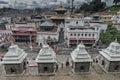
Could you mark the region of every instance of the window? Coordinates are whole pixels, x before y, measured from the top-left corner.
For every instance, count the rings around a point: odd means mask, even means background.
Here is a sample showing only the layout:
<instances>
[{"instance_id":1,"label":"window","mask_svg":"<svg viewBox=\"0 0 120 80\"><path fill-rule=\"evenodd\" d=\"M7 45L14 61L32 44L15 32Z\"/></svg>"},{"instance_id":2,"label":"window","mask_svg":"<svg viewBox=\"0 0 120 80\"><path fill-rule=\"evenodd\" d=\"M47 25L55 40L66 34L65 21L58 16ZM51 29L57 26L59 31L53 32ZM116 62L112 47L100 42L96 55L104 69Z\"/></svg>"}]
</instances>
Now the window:
<instances>
[{"instance_id":1,"label":"window","mask_svg":"<svg viewBox=\"0 0 120 80\"><path fill-rule=\"evenodd\" d=\"M72 36L73 36L73 34L69 34Z\"/></svg>"},{"instance_id":2,"label":"window","mask_svg":"<svg viewBox=\"0 0 120 80\"><path fill-rule=\"evenodd\" d=\"M76 34L73 35L76 36Z\"/></svg>"},{"instance_id":3,"label":"window","mask_svg":"<svg viewBox=\"0 0 120 80\"><path fill-rule=\"evenodd\" d=\"M26 69L26 62L23 63L23 68Z\"/></svg>"},{"instance_id":4,"label":"window","mask_svg":"<svg viewBox=\"0 0 120 80\"><path fill-rule=\"evenodd\" d=\"M83 36L83 34L80 35Z\"/></svg>"},{"instance_id":5,"label":"window","mask_svg":"<svg viewBox=\"0 0 120 80\"><path fill-rule=\"evenodd\" d=\"M116 46L116 49L119 49L120 47L118 46Z\"/></svg>"},{"instance_id":6,"label":"window","mask_svg":"<svg viewBox=\"0 0 120 80\"><path fill-rule=\"evenodd\" d=\"M84 35L87 36L87 34Z\"/></svg>"},{"instance_id":7,"label":"window","mask_svg":"<svg viewBox=\"0 0 120 80\"><path fill-rule=\"evenodd\" d=\"M15 69L14 68L10 68L11 73L15 73Z\"/></svg>"},{"instance_id":8,"label":"window","mask_svg":"<svg viewBox=\"0 0 120 80\"><path fill-rule=\"evenodd\" d=\"M84 66L80 66L80 71L83 71L84 70Z\"/></svg>"},{"instance_id":9,"label":"window","mask_svg":"<svg viewBox=\"0 0 120 80\"><path fill-rule=\"evenodd\" d=\"M119 70L119 66L117 66L119 65L115 66L114 70Z\"/></svg>"},{"instance_id":10,"label":"window","mask_svg":"<svg viewBox=\"0 0 120 80\"><path fill-rule=\"evenodd\" d=\"M44 68L44 72L48 71L48 67L45 66Z\"/></svg>"},{"instance_id":11,"label":"window","mask_svg":"<svg viewBox=\"0 0 120 80\"><path fill-rule=\"evenodd\" d=\"M80 36L80 34L77 35Z\"/></svg>"},{"instance_id":12,"label":"window","mask_svg":"<svg viewBox=\"0 0 120 80\"><path fill-rule=\"evenodd\" d=\"M99 30L99 28L96 29Z\"/></svg>"},{"instance_id":13,"label":"window","mask_svg":"<svg viewBox=\"0 0 120 80\"><path fill-rule=\"evenodd\" d=\"M91 34L88 35L91 36Z\"/></svg>"},{"instance_id":14,"label":"window","mask_svg":"<svg viewBox=\"0 0 120 80\"><path fill-rule=\"evenodd\" d=\"M70 23L70 21L66 21L66 23Z\"/></svg>"},{"instance_id":15,"label":"window","mask_svg":"<svg viewBox=\"0 0 120 80\"><path fill-rule=\"evenodd\" d=\"M78 21L76 21L76 24L78 24Z\"/></svg>"},{"instance_id":16,"label":"window","mask_svg":"<svg viewBox=\"0 0 120 80\"><path fill-rule=\"evenodd\" d=\"M93 34L92 34L93 36L95 35Z\"/></svg>"},{"instance_id":17,"label":"window","mask_svg":"<svg viewBox=\"0 0 120 80\"><path fill-rule=\"evenodd\" d=\"M105 65L105 63L103 59L102 61L102 65Z\"/></svg>"}]
</instances>

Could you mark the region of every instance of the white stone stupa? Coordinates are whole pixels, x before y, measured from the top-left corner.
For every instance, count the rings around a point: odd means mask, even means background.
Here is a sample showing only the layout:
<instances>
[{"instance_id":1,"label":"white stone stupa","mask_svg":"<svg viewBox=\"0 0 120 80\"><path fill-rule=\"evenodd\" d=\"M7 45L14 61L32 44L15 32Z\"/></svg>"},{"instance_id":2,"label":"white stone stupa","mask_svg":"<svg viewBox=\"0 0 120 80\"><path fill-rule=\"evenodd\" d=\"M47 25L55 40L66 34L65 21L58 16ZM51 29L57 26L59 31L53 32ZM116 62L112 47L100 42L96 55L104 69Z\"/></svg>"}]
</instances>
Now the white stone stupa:
<instances>
[{"instance_id":1,"label":"white stone stupa","mask_svg":"<svg viewBox=\"0 0 120 80\"><path fill-rule=\"evenodd\" d=\"M107 73L109 72L110 73L120 73L120 45L117 41L117 38L115 41L110 43L109 47L105 48L107 49L101 49L103 50L99 51L100 54L98 58L98 62L101 68Z\"/></svg>"},{"instance_id":2,"label":"white stone stupa","mask_svg":"<svg viewBox=\"0 0 120 80\"><path fill-rule=\"evenodd\" d=\"M89 54L88 53L85 48L85 45L83 45L82 41L77 47L71 54L71 57L74 62L92 62L92 60Z\"/></svg>"},{"instance_id":3,"label":"white stone stupa","mask_svg":"<svg viewBox=\"0 0 120 80\"><path fill-rule=\"evenodd\" d=\"M8 51L5 55L3 59L2 64L15 64L22 63L22 61L26 58L27 54L23 51L25 50L19 48L18 45L16 45L12 43L8 50Z\"/></svg>"},{"instance_id":4,"label":"white stone stupa","mask_svg":"<svg viewBox=\"0 0 120 80\"><path fill-rule=\"evenodd\" d=\"M48 63L52 62L56 62L56 54L53 50L48 44L44 44L42 48L39 52L38 57L37 55L36 62L39 63L47 63L50 62Z\"/></svg>"},{"instance_id":5,"label":"white stone stupa","mask_svg":"<svg viewBox=\"0 0 120 80\"><path fill-rule=\"evenodd\" d=\"M105 49L102 49L102 51L100 51L100 54L106 58L107 60L112 61L120 61L120 45L117 41L116 39L114 42L110 43L109 47Z\"/></svg>"},{"instance_id":6,"label":"white stone stupa","mask_svg":"<svg viewBox=\"0 0 120 80\"><path fill-rule=\"evenodd\" d=\"M56 54L50 46L46 44L44 44L42 48L39 52L38 57L37 55L36 61L38 65L38 75L54 75L56 71L55 65L57 61L56 60Z\"/></svg>"},{"instance_id":7,"label":"white stone stupa","mask_svg":"<svg viewBox=\"0 0 120 80\"><path fill-rule=\"evenodd\" d=\"M2 63L4 66L6 73L7 74L11 75L12 73L12 75L15 74L15 75L17 74L21 74L25 71L23 70L26 70L27 66L26 67L27 63L27 59L26 61L27 54L23 51L25 50L19 48L18 45L16 45L12 43L8 50L8 51L5 55L3 59Z\"/></svg>"},{"instance_id":8,"label":"white stone stupa","mask_svg":"<svg viewBox=\"0 0 120 80\"><path fill-rule=\"evenodd\" d=\"M79 74L83 73L81 74L85 73L89 73L90 71L90 65L92 61L92 60L90 56L86 50L85 47L82 42L77 46L77 48L71 53L72 63L72 69L73 73L78 74Z\"/></svg>"}]
</instances>

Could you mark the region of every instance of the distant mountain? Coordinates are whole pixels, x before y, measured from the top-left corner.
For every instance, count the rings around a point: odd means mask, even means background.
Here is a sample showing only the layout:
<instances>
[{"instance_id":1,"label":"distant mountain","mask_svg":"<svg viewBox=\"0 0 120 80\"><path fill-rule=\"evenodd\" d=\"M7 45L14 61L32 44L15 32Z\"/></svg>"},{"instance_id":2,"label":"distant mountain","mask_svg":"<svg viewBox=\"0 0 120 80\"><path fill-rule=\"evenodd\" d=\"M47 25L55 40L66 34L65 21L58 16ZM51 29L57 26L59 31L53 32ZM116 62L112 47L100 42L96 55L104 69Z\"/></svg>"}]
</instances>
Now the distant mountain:
<instances>
[{"instance_id":1,"label":"distant mountain","mask_svg":"<svg viewBox=\"0 0 120 80\"><path fill-rule=\"evenodd\" d=\"M20 6L21 9L24 8L22 9L27 8L31 8L42 7L40 8L45 7L46 7L50 8L51 6L58 5L62 4L62 5L66 7L66 6L70 6L71 5L71 1L73 0L12 0L14 1L10 0L6 0L6 3L4 0L0 0L0 4L2 8L2 6L5 7L6 7L6 4L8 4L12 6L12 8L17 8L15 7L19 8ZM87 3L93 0L74 0L74 6L77 7L81 6L85 1ZM113 0L101 0L105 2L106 2L107 6L112 6L113 4ZM24 3L22 5L19 3Z\"/></svg>"},{"instance_id":2,"label":"distant mountain","mask_svg":"<svg viewBox=\"0 0 120 80\"><path fill-rule=\"evenodd\" d=\"M8 4L8 2L2 1L0 1L0 4Z\"/></svg>"}]
</instances>

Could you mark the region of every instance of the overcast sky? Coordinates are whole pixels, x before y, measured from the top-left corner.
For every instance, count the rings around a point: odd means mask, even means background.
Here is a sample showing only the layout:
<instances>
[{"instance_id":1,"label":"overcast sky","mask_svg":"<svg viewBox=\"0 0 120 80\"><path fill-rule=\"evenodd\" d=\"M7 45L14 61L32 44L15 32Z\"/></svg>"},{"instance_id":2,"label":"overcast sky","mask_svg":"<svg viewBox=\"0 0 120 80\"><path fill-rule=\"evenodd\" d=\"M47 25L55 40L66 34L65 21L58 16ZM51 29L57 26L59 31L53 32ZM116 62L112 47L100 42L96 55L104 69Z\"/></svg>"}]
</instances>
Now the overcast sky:
<instances>
[{"instance_id":1,"label":"overcast sky","mask_svg":"<svg viewBox=\"0 0 120 80\"><path fill-rule=\"evenodd\" d=\"M40 4L41 3L44 1L47 1L45 2L49 1L47 2L50 3L48 2L52 0L20 0L16 0L17 2L18 3L25 3L29 4L27 5L32 4L33 1L35 1ZM13 5L15 1L15 0L1 0L0 1L3 1L8 2L8 3ZM112 5L112 1L114 0L103 0L101 1L106 1L107 2L107 6ZM82 1L80 2L88 1L92 1L90 0L73 0L76 1ZM66 2L68 0L57 0L59 1Z\"/></svg>"},{"instance_id":2,"label":"overcast sky","mask_svg":"<svg viewBox=\"0 0 120 80\"><path fill-rule=\"evenodd\" d=\"M18 2L20 2L27 3L25 2L30 3L33 1L35 1L39 2L44 0L16 0ZM0 0L1 1L5 1L11 3L15 2L16 1L14 0ZM85 0L76 0L74 1L79 1L83 2ZM67 0L57 0L59 1L63 1L63 2ZM49 1L51 0L48 0ZM47 1L47 0L46 0L46 1Z\"/></svg>"}]
</instances>

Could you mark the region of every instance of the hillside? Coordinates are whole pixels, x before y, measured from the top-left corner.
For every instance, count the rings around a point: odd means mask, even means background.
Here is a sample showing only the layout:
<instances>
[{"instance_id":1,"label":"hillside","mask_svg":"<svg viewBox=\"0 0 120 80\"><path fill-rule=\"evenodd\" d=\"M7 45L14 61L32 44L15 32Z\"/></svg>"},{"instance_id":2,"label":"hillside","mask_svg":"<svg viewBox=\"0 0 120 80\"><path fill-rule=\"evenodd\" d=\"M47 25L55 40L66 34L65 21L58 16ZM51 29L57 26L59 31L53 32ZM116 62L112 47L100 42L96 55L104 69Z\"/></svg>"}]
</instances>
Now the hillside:
<instances>
[{"instance_id":1,"label":"hillside","mask_svg":"<svg viewBox=\"0 0 120 80\"><path fill-rule=\"evenodd\" d=\"M116 14L120 9L120 5L114 5L112 6L107 8L103 11L107 11L112 14Z\"/></svg>"}]
</instances>

